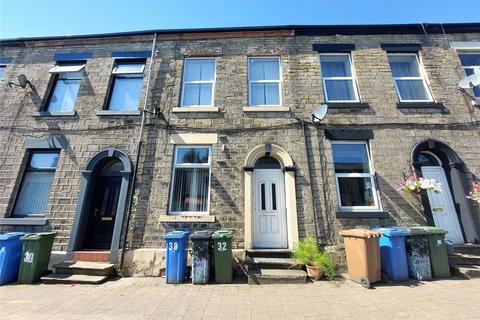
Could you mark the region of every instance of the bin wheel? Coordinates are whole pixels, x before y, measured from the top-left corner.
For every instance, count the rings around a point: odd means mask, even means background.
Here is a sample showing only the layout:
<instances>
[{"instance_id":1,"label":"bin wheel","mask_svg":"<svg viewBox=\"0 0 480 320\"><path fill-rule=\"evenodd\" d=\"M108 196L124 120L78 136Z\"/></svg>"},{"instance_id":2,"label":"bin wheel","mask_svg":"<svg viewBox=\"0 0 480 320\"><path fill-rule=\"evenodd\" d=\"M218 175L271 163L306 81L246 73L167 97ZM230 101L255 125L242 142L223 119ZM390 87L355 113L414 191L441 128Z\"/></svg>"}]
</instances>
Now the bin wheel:
<instances>
[{"instance_id":1,"label":"bin wheel","mask_svg":"<svg viewBox=\"0 0 480 320\"><path fill-rule=\"evenodd\" d=\"M368 278L362 278L361 281L361 285L366 288L367 288L367 289L371 287L371 284Z\"/></svg>"}]
</instances>

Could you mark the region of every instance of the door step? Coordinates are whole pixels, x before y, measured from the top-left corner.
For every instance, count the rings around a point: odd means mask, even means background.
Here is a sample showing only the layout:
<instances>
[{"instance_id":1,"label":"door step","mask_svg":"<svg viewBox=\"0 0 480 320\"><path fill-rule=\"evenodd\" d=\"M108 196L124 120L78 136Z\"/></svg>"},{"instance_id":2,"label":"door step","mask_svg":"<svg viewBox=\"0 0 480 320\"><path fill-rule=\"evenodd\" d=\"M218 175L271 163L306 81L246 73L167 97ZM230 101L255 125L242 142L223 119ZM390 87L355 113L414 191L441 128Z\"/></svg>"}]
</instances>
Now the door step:
<instances>
[{"instance_id":1,"label":"door step","mask_svg":"<svg viewBox=\"0 0 480 320\"><path fill-rule=\"evenodd\" d=\"M475 255L480 255L480 246L479 244L475 244L467 243L468 244L454 245L452 246L453 252L456 253L466 254Z\"/></svg>"},{"instance_id":2,"label":"door step","mask_svg":"<svg viewBox=\"0 0 480 320\"><path fill-rule=\"evenodd\" d=\"M451 265L450 267L452 274L465 278L465 279L480 278L480 266L476 265Z\"/></svg>"},{"instance_id":3,"label":"door step","mask_svg":"<svg viewBox=\"0 0 480 320\"><path fill-rule=\"evenodd\" d=\"M108 251L74 251L73 254L73 259L77 261L102 262L108 262L110 257L110 252Z\"/></svg>"},{"instance_id":4,"label":"door step","mask_svg":"<svg viewBox=\"0 0 480 320\"><path fill-rule=\"evenodd\" d=\"M291 258L292 253L290 250L286 249L247 249L246 252L247 256L252 257L261 257L280 258Z\"/></svg>"},{"instance_id":5,"label":"door step","mask_svg":"<svg viewBox=\"0 0 480 320\"><path fill-rule=\"evenodd\" d=\"M479 265L480 267L480 255L476 255L460 253L455 253L448 256L448 259L451 265Z\"/></svg>"},{"instance_id":6,"label":"door step","mask_svg":"<svg viewBox=\"0 0 480 320\"><path fill-rule=\"evenodd\" d=\"M254 285L255 284L301 284L305 284L306 282L307 276L306 272L302 270L282 269L262 269L255 269L249 270L248 277L248 284Z\"/></svg>"},{"instance_id":7,"label":"door step","mask_svg":"<svg viewBox=\"0 0 480 320\"><path fill-rule=\"evenodd\" d=\"M294 260L290 258L280 258L258 257L250 257L246 259L246 261L249 269L297 269L297 266Z\"/></svg>"},{"instance_id":8,"label":"door step","mask_svg":"<svg viewBox=\"0 0 480 320\"><path fill-rule=\"evenodd\" d=\"M46 284L100 284L104 282L108 279L108 276L89 275L81 274L70 274L55 273L48 275L41 278L41 281Z\"/></svg>"}]
</instances>

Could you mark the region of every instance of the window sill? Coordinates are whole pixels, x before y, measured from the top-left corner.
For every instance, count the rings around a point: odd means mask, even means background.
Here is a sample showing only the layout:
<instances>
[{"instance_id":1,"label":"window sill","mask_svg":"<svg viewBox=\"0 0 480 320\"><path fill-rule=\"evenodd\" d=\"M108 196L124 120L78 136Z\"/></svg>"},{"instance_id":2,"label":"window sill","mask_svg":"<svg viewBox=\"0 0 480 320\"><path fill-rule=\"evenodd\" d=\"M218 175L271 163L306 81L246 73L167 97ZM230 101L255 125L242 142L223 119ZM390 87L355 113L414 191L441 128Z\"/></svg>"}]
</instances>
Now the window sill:
<instances>
[{"instance_id":1,"label":"window sill","mask_svg":"<svg viewBox=\"0 0 480 320\"><path fill-rule=\"evenodd\" d=\"M397 104L397 108L400 109L423 109L427 108L429 109L433 109L446 110L445 106L441 103L433 102L398 102Z\"/></svg>"},{"instance_id":2,"label":"window sill","mask_svg":"<svg viewBox=\"0 0 480 320\"><path fill-rule=\"evenodd\" d=\"M217 107L174 107L172 110L172 112L177 113L196 113L200 112L205 113L214 113L219 112L219 108Z\"/></svg>"},{"instance_id":3,"label":"window sill","mask_svg":"<svg viewBox=\"0 0 480 320\"><path fill-rule=\"evenodd\" d=\"M29 226L27 225L34 226L42 226L47 224L48 220L47 218L35 217L26 217L22 218L0 218L0 225L22 225Z\"/></svg>"},{"instance_id":4,"label":"window sill","mask_svg":"<svg viewBox=\"0 0 480 320\"><path fill-rule=\"evenodd\" d=\"M37 112L33 112L32 115L34 117L69 117L76 116L76 111L71 111L57 112L43 111L39 111Z\"/></svg>"},{"instance_id":5,"label":"window sill","mask_svg":"<svg viewBox=\"0 0 480 320\"><path fill-rule=\"evenodd\" d=\"M97 116L137 116L141 115L141 111L139 110L124 110L120 111L102 110L97 110L96 113Z\"/></svg>"},{"instance_id":6,"label":"window sill","mask_svg":"<svg viewBox=\"0 0 480 320\"><path fill-rule=\"evenodd\" d=\"M213 215L198 215L194 216L180 215L161 215L159 219L159 222L171 222L176 223L191 222L195 223L196 222L200 223L211 222L215 222L215 216Z\"/></svg>"},{"instance_id":7,"label":"window sill","mask_svg":"<svg viewBox=\"0 0 480 320\"><path fill-rule=\"evenodd\" d=\"M336 213L336 217L339 218L388 218L389 216L388 212L380 211L337 211Z\"/></svg>"},{"instance_id":8,"label":"window sill","mask_svg":"<svg viewBox=\"0 0 480 320\"><path fill-rule=\"evenodd\" d=\"M329 109L334 109L339 110L346 109L344 110L353 109L355 110L360 109L368 109L369 107L368 103L352 102L339 103L335 103L325 102L325 104L327 104Z\"/></svg>"},{"instance_id":9,"label":"window sill","mask_svg":"<svg viewBox=\"0 0 480 320\"><path fill-rule=\"evenodd\" d=\"M275 106L269 107L265 107L261 106L261 107L252 106L250 107L243 107L243 112L286 112L290 111L290 108L288 107Z\"/></svg>"}]
</instances>

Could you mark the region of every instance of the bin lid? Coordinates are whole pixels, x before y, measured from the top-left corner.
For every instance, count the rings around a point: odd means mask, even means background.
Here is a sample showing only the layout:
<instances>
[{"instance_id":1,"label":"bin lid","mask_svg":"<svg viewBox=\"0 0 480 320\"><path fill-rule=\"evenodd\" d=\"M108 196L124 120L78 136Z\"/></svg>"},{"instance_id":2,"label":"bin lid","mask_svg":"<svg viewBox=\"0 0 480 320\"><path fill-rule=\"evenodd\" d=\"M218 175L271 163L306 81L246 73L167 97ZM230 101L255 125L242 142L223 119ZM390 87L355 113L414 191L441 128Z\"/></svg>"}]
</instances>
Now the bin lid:
<instances>
[{"instance_id":1,"label":"bin lid","mask_svg":"<svg viewBox=\"0 0 480 320\"><path fill-rule=\"evenodd\" d=\"M57 233L55 232L40 232L42 233L38 233L28 234L22 237L21 240L37 240L46 237L55 237Z\"/></svg>"},{"instance_id":2,"label":"bin lid","mask_svg":"<svg viewBox=\"0 0 480 320\"><path fill-rule=\"evenodd\" d=\"M213 233L212 237L213 239L228 238L228 239L233 237L233 231L223 229L225 230L218 230Z\"/></svg>"},{"instance_id":3,"label":"bin lid","mask_svg":"<svg viewBox=\"0 0 480 320\"><path fill-rule=\"evenodd\" d=\"M416 230L419 229L420 229L430 234L444 234L448 233L447 231L443 229L438 227L428 226L416 226L411 228Z\"/></svg>"},{"instance_id":4,"label":"bin lid","mask_svg":"<svg viewBox=\"0 0 480 320\"><path fill-rule=\"evenodd\" d=\"M190 239L194 240L195 239L210 239L210 238L212 235L213 231L211 230L198 230L200 231L196 231L190 235Z\"/></svg>"},{"instance_id":5,"label":"bin lid","mask_svg":"<svg viewBox=\"0 0 480 320\"><path fill-rule=\"evenodd\" d=\"M164 239L181 239L188 238L188 237L190 233L189 231L185 231L177 230L178 231L174 231L167 233L168 234L164 235Z\"/></svg>"},{"instance_id":6,"label":"bin lid","mask_svg":"<svg viewBox=\"0 0 480 320\"><path fill-rule=\"evenodd\" d=\"M19 238L24 236L25 235L29 233L21 232L8 232L10 233L0 234L0 241L4 241L13 240L19 239Z\"/></svg>"},{"instance_id":7,"label":"bin lid","mask_svg":"<svg viewBox=\"0 0 480 320\"><path fill-rule=\"evenodd\" d=\"M374 231L383 233L384 236L391 237L400 237L408 235L408 230L407 228L397 227L392 227L388 228L377 228L371 229Z\"/></svg>"},{"instance_id":8,"label":"bin lid","mask_svg":"<svg viewBox=\"0 0 480 320\"><path fill-rule=\"evenodd\" d=\"M410 235L410 236L421 235L425 235L429 234L421 227L417 226L415 227L416 226L407 228L407 232L408 232L407 236Z\"/></svg>"},{"instance_id":9,"label":"bin lid","mask_svg":"<svg viewBox=\"0 0 480 320\"><path fill-rule=\"evenodd\" d=\"M344 230L340 231L340 235L344 237L351 237L370 238L376 238L381 236L383 234L380 232L378 232L366 229L358 228L354 229Z\"/></svg>"}]
</instances>

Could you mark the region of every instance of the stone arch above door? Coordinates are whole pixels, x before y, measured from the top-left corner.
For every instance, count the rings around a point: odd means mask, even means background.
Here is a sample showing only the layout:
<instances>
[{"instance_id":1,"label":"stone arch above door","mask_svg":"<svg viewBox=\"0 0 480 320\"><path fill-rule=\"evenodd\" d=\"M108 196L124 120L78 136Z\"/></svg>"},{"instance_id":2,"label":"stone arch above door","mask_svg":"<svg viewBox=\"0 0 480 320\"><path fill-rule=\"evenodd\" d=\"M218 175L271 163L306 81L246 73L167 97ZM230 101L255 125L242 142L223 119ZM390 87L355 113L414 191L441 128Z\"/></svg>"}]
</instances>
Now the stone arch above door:
<instances>
[{"instance_id":1,"label":"stone arch above door","mask_svg":"<svg viewBox=\"0 0 480 320\"><path fill-rule=\"evenodd\" d=\"M474 242L479 241L480 227L474 217L475 212L472 204L465 196L469 191L469 180L468 172L463 161L451 147L443 142L433 139L429 139L416 144L412 149L411 156L411 161L416 173L421 176L421 169L422 163L417 160L423 152L431 153L440 158L448 180L450 181L450 190L459 218L466 242ZM431 209L425 197L422 197L422 202L424 206L427 219L430 223L433 223Z\"/></svg>"},{"instance_id":2,"label":"stone arch above door","mask_svg":"<svg viewBox=\"0 0 480 320\"><path fill-rule=\"evenodd\" d=\"M296 200L295 170L293 160L286 150L275 144L266 143L255 147L248 153L244 163L245 199L245 249L249 249L253 248L253 238L254 190L254 169L256 161L263 156L271 156L279 161L284 172L285 194L285 207L287 218L287 237L288 249L293 250L298 244L299 239Z\"/></svg>"}]
</instances>

